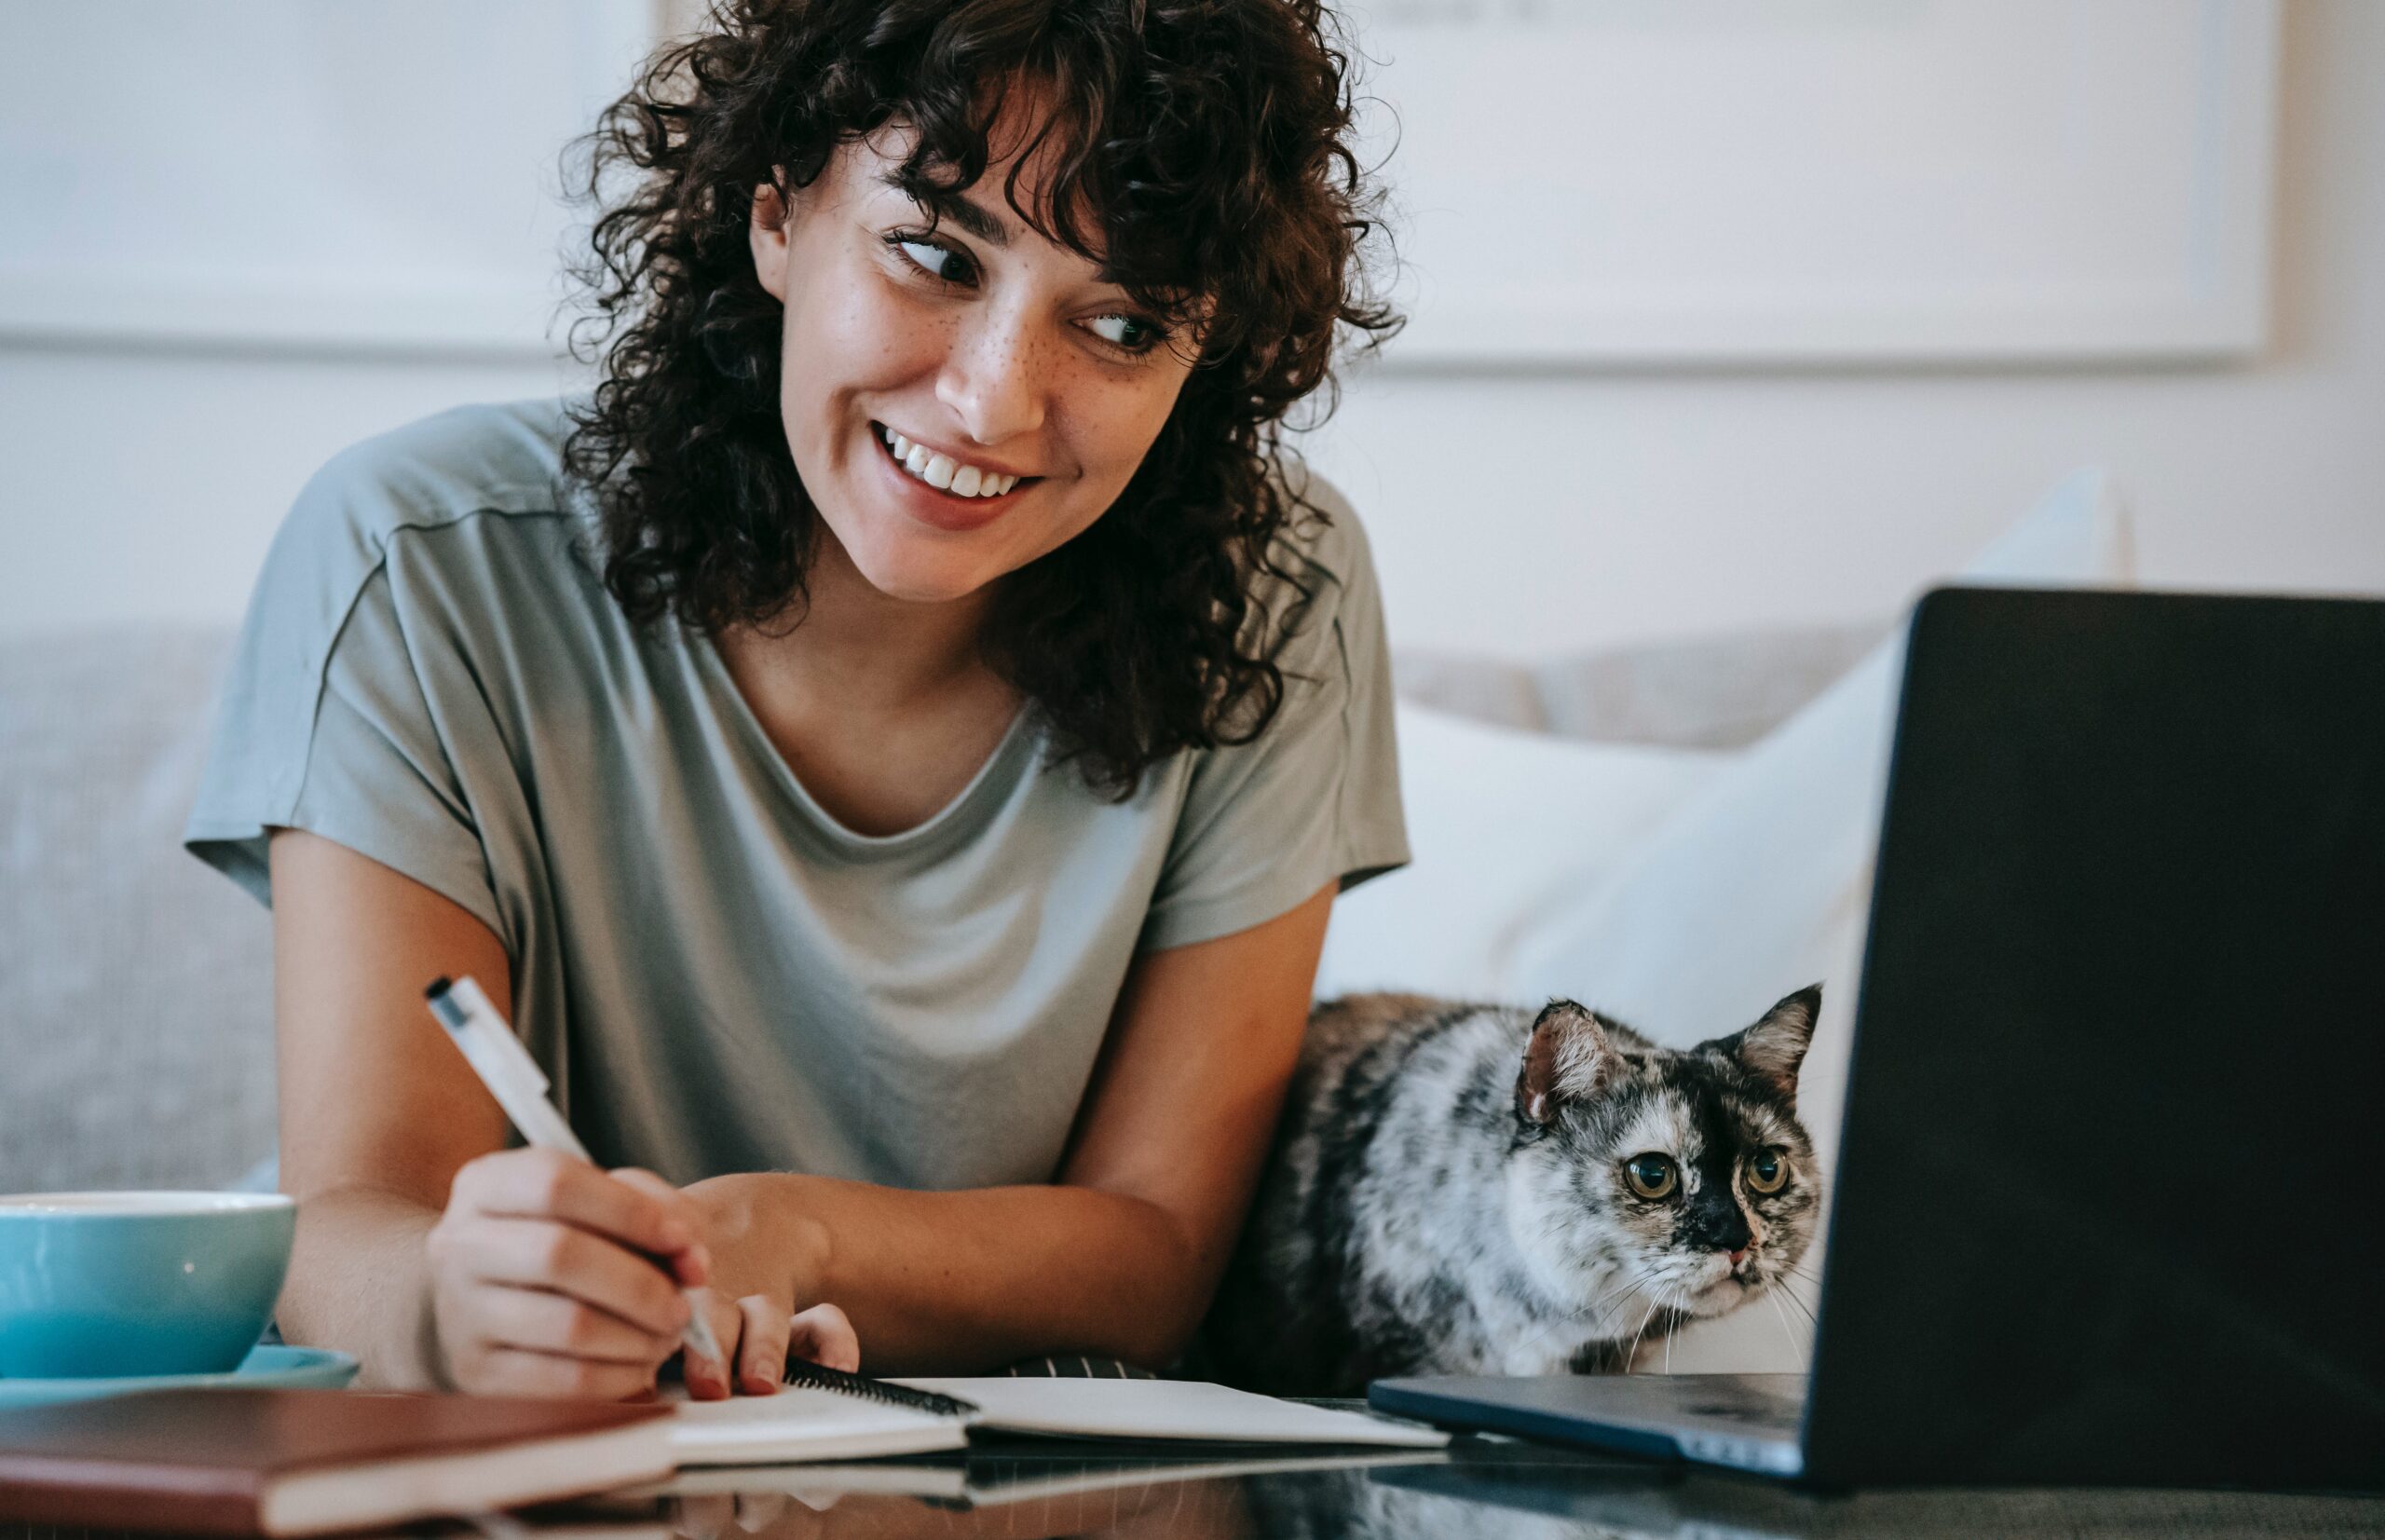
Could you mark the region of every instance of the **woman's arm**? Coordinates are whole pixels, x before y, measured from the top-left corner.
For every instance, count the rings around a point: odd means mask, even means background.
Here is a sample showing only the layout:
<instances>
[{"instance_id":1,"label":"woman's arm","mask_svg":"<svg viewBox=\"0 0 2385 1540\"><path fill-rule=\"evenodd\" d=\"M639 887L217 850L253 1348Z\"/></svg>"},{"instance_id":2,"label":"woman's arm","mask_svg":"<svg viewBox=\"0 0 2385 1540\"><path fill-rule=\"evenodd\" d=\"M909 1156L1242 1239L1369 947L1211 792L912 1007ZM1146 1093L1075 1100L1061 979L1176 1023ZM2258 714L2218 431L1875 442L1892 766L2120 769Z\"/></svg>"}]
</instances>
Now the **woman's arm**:
<instances>
[{"instance_id":1,"label":"woman's arm","mask_svg":"<svg viewBox=\"0 0 2385 1540\"><path fill-rule=\"evenodd\" d=\"M510 999L508 958L495 936L467 911L426 888L318 836L284 829L271 838L280 1187L299 1201L299 1224L277 1319L288 1341L341 1348L360 1358L365 1385L425 1391L442 1383L431 1324L424 1239L439 1219L456 1174L470 1159L505 1147L504 1117L458 1054L436 1055L402 1009L440 970L474 974L497 1000Z\"/></svg>"},{"instance_id":2,"label":"woman's arm","mask_svg":"<svg viewBox=\"0 0 2385 1540\"><path fill-rule=\"evenodd\" d=\"M1205 1312L1246 1213L1300 1049L1334 886L1328 885L1292 911L1244 933L1143 956L1130 972L1057 1184L927 1193L784 1173L718 1178L686 1190L703 1206L717 1291L730 1296L764 1291L793 1309L824 1300L841 1305L857 1330L865 1368L878 1373L967 1371L1052 1351L1093 1352L1158 1368L1176 1357Z\"/></svg>"},{"instance_id":3,"label":"woman's arm","mask_svg":"<svg viewBox=\"0 0 2385 1540\"><path fill-rule=\"evenodd\" d=\"M604 1174L578 1160L532 1150L508 1150L503 1112L424 1011L422 988L433 976L473 974L496 1000L510 999L510 961L497 937L466 909L419 883L324 838L285 828L271 838L281 1188L299 1201L296 1240L277 1316L289 1341L340 1348L359 1357L367 1387L622 1397L652 1383L654 1368L674 1347L686 1307L651 1255L669 1256L688 1284L703 1278L694 1207L651 1173Z\"/></svg>"}]
</instances>

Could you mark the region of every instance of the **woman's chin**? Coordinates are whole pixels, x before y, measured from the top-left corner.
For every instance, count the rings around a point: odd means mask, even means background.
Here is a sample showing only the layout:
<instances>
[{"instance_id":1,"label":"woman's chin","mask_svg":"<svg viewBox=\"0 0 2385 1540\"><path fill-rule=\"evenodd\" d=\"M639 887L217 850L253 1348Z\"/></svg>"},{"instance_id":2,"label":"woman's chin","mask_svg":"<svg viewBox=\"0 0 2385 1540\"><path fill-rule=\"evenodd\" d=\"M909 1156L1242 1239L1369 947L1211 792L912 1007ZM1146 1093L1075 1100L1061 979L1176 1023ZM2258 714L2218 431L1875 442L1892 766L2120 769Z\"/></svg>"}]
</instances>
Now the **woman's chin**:
<instances>
[{"instance_id":1,"label":"woman's chin","mask_svg":"<svg viewBox=\"0 0 2385 1540\"><path fill-rule=\"evenodd\" d=\"M927 551L916 550L908 540L896 540L891 548L853 553L855 567L871 586L890 598L910 603L946 604L970 596L1000 575L994 565L982 560L955 559L961 554L949 550Z\"/></svg>"}]
</instances>

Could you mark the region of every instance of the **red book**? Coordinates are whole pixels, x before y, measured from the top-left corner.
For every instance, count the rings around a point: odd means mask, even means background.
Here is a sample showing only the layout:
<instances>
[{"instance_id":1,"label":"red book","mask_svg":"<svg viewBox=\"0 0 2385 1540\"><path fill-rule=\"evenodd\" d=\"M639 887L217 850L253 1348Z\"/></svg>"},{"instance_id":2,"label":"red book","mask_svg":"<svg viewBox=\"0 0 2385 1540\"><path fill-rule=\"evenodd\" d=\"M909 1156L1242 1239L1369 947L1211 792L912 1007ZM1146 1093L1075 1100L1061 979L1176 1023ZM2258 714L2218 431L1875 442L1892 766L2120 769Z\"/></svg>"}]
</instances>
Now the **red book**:
<instances>
[{"instance_id":1,"label":"red book","mask_svg":"<svg viewBox=\"0 0 2385 1540\"><path fill-rule=\"evenodd\" d=\"M561 1499L662 1477L674 1468L667 1405L448 1396L407 1396L304 1389L198 1389L157 1392L0 1411L0 1520L102 1528L134 1528L222 1534L306 1535Z\"/></svg>"}]
</instances>

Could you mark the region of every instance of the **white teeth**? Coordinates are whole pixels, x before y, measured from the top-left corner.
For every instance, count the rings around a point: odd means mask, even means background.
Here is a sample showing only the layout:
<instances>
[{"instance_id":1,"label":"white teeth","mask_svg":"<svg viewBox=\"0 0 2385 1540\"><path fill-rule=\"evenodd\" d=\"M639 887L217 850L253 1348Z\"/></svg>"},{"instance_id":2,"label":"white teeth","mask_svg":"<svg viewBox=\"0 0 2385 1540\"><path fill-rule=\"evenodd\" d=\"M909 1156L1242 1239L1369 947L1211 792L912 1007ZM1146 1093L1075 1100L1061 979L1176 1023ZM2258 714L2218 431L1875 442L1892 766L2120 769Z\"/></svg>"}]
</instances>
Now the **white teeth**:
<instances>
[{"instance_id":1,"label":"white teeth","mask_svg":"<svg viewBox=\"0 0 2385 1540\"><path fill-rule=\"evenodd\" d=\"M959 496L994 497L1008 494L1022 478L1002 474L961 464L913 442L896 430L887 427L883 436L894 457L913 476Z\"/></svg>"}]
</instances>

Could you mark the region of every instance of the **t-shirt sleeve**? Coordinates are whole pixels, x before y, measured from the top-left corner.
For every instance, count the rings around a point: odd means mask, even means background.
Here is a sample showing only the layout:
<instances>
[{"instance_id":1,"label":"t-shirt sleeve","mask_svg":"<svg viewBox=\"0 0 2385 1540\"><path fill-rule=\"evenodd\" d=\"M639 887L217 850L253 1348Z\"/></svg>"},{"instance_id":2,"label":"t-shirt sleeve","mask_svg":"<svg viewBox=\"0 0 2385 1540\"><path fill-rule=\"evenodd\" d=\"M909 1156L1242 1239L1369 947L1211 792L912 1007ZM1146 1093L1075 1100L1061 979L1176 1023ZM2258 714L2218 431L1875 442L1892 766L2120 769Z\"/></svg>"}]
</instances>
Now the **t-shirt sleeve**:
<instances>
[{"instance_id":1,"label":"t-shirt sleeve","mask_svg":"<svg viewBox=\"0 0 2385 1540\"><path fill-rule=\"evenodd\" d=\"M446 895L504 937L484 849L457 759L490 731L474 718L469 692L441 686L458 673L452 632L422 611L389 569L390 544L420 536L367 468L335 461L303 492L267 557L221 694L210 752L184 836L186 848L270 905L266 843L275 827L306 828Z\"/></svg>"},{"instance_id":2,"label":"t-shirt sleeve","mask_svg":"<svg viewBox=\"0 0 2385 1540\"><path fill-rule=\"evenodd\" d=\"M1346 502L1323 478L1311 475L1302 490L1331 520L1287 566L1311 595L1288 594L1274 659L1285 678L1277 714L1252 741L1200 752L1138 945L1143 951L1186 945L1243 931L1286 913L1330 881L1343 891L1410 860L1399 793L1390 664L1380 595L1363 531Z\"/></svg>"}]
</instances>

